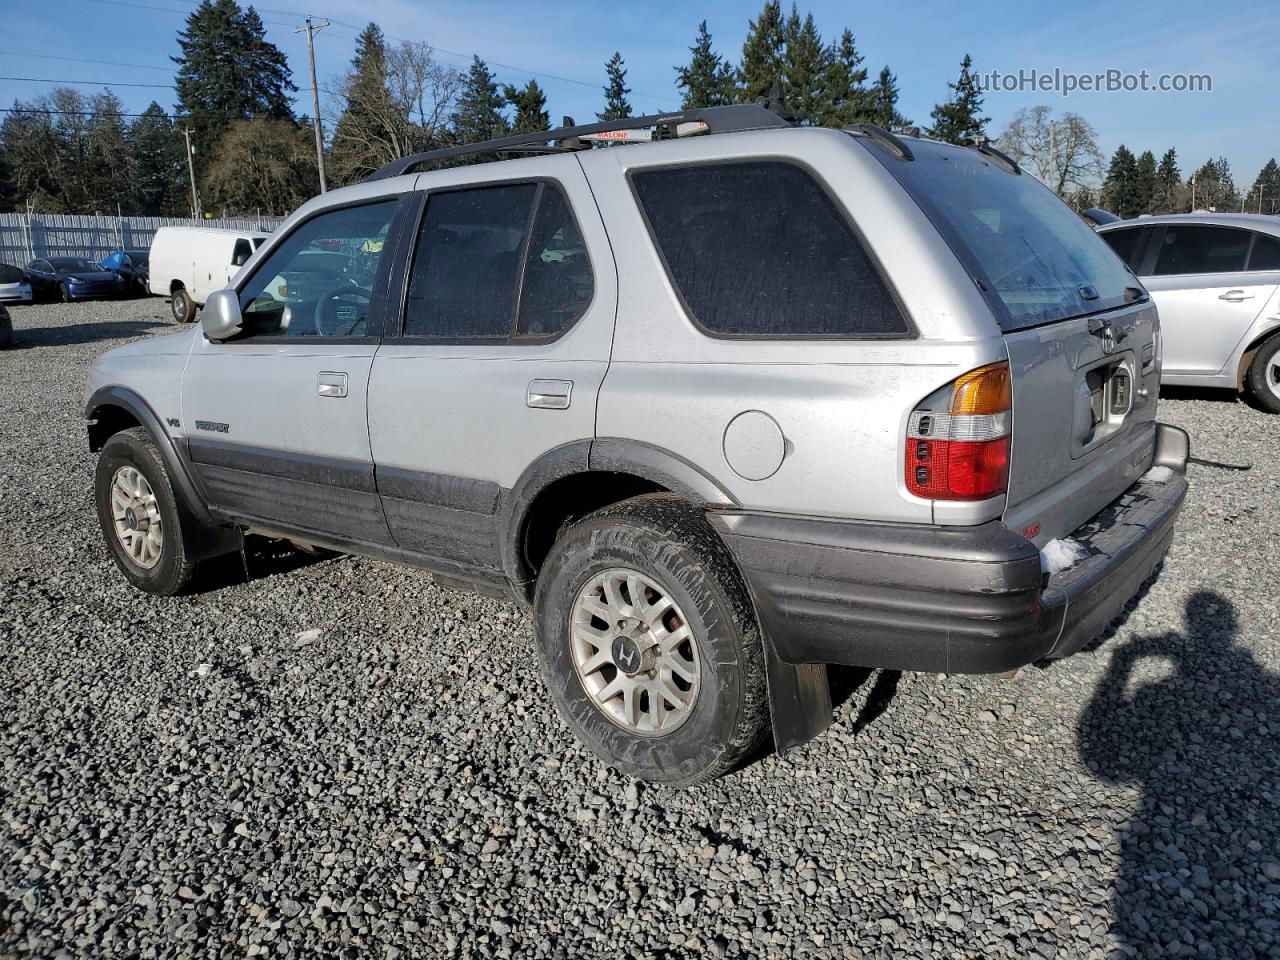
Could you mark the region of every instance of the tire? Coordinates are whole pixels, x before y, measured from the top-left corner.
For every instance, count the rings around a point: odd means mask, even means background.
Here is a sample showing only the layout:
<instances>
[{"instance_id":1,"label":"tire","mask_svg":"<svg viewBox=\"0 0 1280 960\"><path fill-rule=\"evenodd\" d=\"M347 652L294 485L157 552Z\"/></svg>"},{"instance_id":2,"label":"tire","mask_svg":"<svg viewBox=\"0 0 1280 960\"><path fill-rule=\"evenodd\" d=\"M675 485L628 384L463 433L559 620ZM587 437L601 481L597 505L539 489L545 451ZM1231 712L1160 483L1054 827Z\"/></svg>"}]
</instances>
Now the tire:
<instances>
[{"instance_id":1,"label":"tire","mask_svg":"<svg viewBox=\"0 0 1280 960\"><path fill-rule=\"evenodd\" d=\"M186 537L192 533L196 523L181 506L160 453L144 428L134 428L112 435L100 451L95 474L95 498L100 525L109 550L121 571L133 585L146 592L162 596L178 594L192 584L196 571L196 563L188 557ZM130 470L139 473L154 498L153 508L142 508L132 503L133 514L122 521L125 527L133 526L131 540L136 544L158 521L159 541L158 555L153 557L154 539L136 553L127 548L117 529L116 514L113 510L113 490L119 477L122 487L130 487Z\"/></svg>"},{"instance_id":2,"label":"tire","mask_svg":"<svg viewBox=\"0 0 1280 960\"><path fill-rule=\"evenodd\" d=\"M69 288L66 283L60 283L58 288L59 290L59 297L62 303L71 303L72 301Z\"/></svg>"},{"instance_id":3,"label":"tire","mask_svg":"<svg viewBox=\"0 0 1280 960\"><path fill-rule=\"evenodd\" d=\"M634 777L674 786L689 786L715 779L734 768L757 748L768 730L764 651L749 595L727 549L700 512L672 495L654 493L603 509L570 526L553 546L538 578L534 613L541 671L560 715L580 740L605 762ZM580 608L581 597L596 596L594 584L616 575L615 595L626 599L620 577L633 575L654 611L668 599L675 605L656 619L661 629L675 631L687 624L689 636L668 654L653 646L655 630L646 626L643 613L628 622L639 639L630 652L601 637L597 648L570 635L575 615L588 617L592 632L608 622ZM597 700L617 682L667 683L690 704L682 712L661 696L633 694L641 723L650 723L647 733L627 727L624 697L614 697L603 707ZM670 658L675 656L697 683L676 682ZM591 660L603 658L603 650L610 649L614 657L590 673ZM629 678L617 664L629 662L642 668ZM608 611L606 593L601 586L596 608ZM641 642L646 645L648 662L633 657ZM652 725L663 715L672 726L665 732Z\"/></svg>"},{"instance_id":4,"label":"tire","mask_svg":"<svg viewBox=\"0 0 1280 960\"><path fill-rule=\"evenodd\" d=\"M1260 409L1273 414L1280 414L1280 336L1276 336L1263 344L1255 355L1245 377L1245 386L1250 398Z\"/></svg>"},{"instance_id":5,"label":"tire","mask_svg":"<svg viewBox=\"0 0 1280 960\"><path fill-rule=\"evenodd\" d=\"M171 299L171 310L175 321L182 324L191 323L195 318L197 308L195 303L185 289L179 288L173 292Z\"/></svg>"}]
</instances>

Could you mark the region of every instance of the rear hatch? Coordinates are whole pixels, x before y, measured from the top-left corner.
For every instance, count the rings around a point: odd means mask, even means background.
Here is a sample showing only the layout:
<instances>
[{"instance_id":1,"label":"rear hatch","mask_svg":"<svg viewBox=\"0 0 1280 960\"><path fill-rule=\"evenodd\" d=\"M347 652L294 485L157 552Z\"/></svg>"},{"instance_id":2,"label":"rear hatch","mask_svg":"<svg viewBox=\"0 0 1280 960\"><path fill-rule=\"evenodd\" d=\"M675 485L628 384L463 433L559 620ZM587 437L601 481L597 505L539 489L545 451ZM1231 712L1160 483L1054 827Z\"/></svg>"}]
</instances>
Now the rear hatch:
<instances>
[{"instance_id":1,"label":"rear hatch","mask_svg":"<svg viewBox=\"0 0 1280 960\"><path fill-rule=\"evenodd\" d=\"M912 161L869 146L932 221L982 291L1004 336L1012 375L1013 423L1005 523L1040 544L1069 534L1127 488L1150 466L1154 453L1154 421L1159 382L1157 311L1137 279L1099 236L1047 188L997 155L928 141L911 141Z\"/></svg>"}]
</instances>

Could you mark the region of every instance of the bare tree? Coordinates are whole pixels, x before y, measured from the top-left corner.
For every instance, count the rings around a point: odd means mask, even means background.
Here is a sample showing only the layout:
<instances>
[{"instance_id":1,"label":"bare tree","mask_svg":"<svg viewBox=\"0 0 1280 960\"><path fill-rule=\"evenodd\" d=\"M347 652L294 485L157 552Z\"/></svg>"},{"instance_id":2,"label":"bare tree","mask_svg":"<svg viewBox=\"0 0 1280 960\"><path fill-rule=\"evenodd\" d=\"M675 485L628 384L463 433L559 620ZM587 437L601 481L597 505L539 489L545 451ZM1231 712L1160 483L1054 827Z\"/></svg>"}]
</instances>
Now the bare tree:
<instances>
[{"instance_id":1,"label":"bare tree","mask_svg":"<svg viewBox=\"0 0 1280 960\"><path fill-rule=\"evenodd\" d=\"M1066 112L1059 118L1055 118L1050 107L1044 105L1018 110L997 141L1000 149L1034 173L1036 177L1064 198L1096 182L1101 172L1103 156L1097 145L1095 130L1082 116Z\"/></svg>"},{"instance_id":2,"label":"bare tree","mask_svg":"<svg viewBox=\"0 0 1280 960\"><path fill-rule=\"evenodd\" d=\"M405 41L368 54L363 62L337 80L331 93L344 105L335 127L331 147L336 177L343 182L352 182L398 158L429 148L444 141L446 120L454 106L462 81L461 73L436 61L431 47L426 43Z\"/></svg>"}]
</instances>

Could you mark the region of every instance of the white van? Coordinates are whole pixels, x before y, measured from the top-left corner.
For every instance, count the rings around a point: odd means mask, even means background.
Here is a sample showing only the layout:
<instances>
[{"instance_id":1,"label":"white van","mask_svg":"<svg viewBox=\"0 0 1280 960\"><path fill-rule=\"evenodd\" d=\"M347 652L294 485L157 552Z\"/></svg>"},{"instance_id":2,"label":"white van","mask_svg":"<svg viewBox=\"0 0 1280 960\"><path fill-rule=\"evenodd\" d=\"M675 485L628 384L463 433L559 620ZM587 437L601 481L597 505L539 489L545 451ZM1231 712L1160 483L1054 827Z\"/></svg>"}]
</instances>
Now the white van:
<instances>
[{"instance_id":1,"label":"white van","mask_svg":"<svg viewBox=\"0 0 1280 960\"><path fill-rule=\"evenodd\" d=\"M150 250L150 290L152 294L170 297L173 316L179 323L188 323L194 320L198 306L203 304L210 293L225 286L267 237L266 233L230 229L180 226L167 226L157 229Z\"/></svg>"}]
</instances>

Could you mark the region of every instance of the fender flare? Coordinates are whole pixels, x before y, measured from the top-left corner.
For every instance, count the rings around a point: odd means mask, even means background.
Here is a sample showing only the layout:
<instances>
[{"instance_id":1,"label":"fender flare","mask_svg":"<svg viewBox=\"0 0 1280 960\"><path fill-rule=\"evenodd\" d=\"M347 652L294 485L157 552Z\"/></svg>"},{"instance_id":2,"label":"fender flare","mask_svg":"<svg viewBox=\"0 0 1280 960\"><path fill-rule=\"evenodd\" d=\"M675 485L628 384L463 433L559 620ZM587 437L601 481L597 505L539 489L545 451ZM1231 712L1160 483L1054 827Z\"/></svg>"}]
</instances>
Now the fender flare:
<instances>
[{"instance_id":1,"label":"fender flare","mask_svg":"<svg viewBox=\"0 0 1280 960\"><path fill-rule=\"evenodd\" d=\"M499 510L499 524L501 559L504 572L519 591L532 577L520 547L533 504L544 490L554 482L570 476L595 472L629 474L681 495L691 502L703 507L729 507L738 505L736 499L714 480L695 466L674 453L643 442L610 438L572 441L546 452L527 467L510 490L506 492Z\"/></svg>"},{"instance_id":2,"label":"fender flare","mask_svg":"<svg viewBox=\"0 0 1280 960\"><path fill-rule=\"evenodd\" d=\"M84 414L87 421L96 421L97 412L104 407L115 406L127 411L147 430L156 446L186 508L200 525L211 528L220 525L210 514L190 471L185 457L181 454L173 440L164 429L158 417L146 401L132 389L117 385L109 385L97 389L86 403ZM90 447L95 453L98 448L91 440Z\"/></svg>"}]
</instances>

